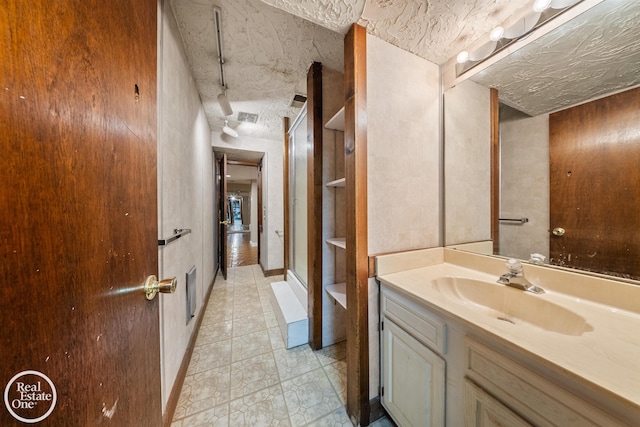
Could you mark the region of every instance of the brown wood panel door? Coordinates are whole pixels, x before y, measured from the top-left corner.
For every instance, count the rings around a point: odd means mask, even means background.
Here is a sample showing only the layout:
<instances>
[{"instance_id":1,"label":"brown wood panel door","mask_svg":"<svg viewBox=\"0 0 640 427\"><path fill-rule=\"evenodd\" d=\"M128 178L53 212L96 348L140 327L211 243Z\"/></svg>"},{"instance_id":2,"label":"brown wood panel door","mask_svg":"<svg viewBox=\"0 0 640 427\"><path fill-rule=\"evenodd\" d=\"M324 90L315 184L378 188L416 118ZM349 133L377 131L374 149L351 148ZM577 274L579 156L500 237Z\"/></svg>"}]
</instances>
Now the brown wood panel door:
<instances>
[{"instance_id":1,"label":"brown wood panel door","mask_svg":"<svg viewBox=\"0 0 640 427\"><path fill-rule=\"evenodd\" d=\"M562 228L565 234L560 229L550 236L550 257L553 264L560 265L640 279L640 171L640 88L638 88L552 114L550 120L550 230Z\"/></svg>"},{"instance_id":2,"label":"brown wood panel door","mask_svg":"<svg viewBox=\"0 0 640 427\"><path fill-rule=\"evenodd\" d=\"M44 417L43 425L98 425L159 426L162 418L158 300L146 301L143 285L147 276L157 274L157 204L156 73L157 1L109 1L29 2L3 1L0 11L0 139L2 146L0 192L0 349L0 386L9 393L8 404L0 403L0 426L24 425L19 419L32 421Z\"/></svg>"},{"instance_id":3,"label":"brown wood panel door","mask_svg":"<svg viewBox=\"0 0 640 427\"><path fill-rule=\"evenodd\" d=\"M228 164L226 154L223 154L219 161L218 167L220 175L219 186L219 201L218 199L219 207L219 222L218 245L220 257L219 261L221 272L225 280L227 279L227 226L229 223L227 197L227 168Z\"/></svg>"}]
</instances>

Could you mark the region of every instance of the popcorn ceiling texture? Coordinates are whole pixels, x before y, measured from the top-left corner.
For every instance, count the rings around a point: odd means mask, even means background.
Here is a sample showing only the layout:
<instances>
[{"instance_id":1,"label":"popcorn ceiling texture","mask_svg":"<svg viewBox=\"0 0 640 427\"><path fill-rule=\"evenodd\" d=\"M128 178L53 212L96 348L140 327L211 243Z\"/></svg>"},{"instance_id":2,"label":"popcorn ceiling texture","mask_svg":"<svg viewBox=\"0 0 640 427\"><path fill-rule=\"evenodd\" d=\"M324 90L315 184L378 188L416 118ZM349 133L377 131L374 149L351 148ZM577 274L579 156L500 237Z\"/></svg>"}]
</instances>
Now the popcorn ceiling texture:
<instances>
[{"instance_id":1,"label":"popcorn ceiling texture","mask_svg":"<svg viewBox=\"0 0 640 427\"><path fill-rule=\"evenodd\" d=\"M222 12L222 32L225 78L228 88L227 95L234 112L228 123L242 135L282 141L283 130L281 121L284 116L295 118L300 110L288 106L295 92L306 94L306 72L313 61L321 61L324 66L339 70L343 70L343 36L298 17L269 6L257 0L173 0L172 5L186 49L187 54L209 123L214 132L219 132L224 124L224 117L217 102L217 97L221 90L213 16L214 5L220 7ZM236 114L240 111L259 114L258 123L238 123Z\"/></svg>"},{"instance_id":2,"label":"popcorn ceiling texture","mask_svg":"<svg viewBox=\"0 0 640 427\"><path fill-rule=\"evenodd\" d=\"M533 116L558 110L626 88L640 84L640 73L638 69L640 56L640 1L606 1L584 13L477 74L471 78L484 86L497 88L501 101L514 108Z\"/></svg>"},{"instance_id":3,"label":"popcorn ceiling texture","mask_svg":"<svg viewBox=\"0 0 640 427\"><path fill-rule=\"evenodd\" d=\"M343 70L343 36L354 21L368 28L368 32L394 45L438 64L444 62L473 40L488 33L490 29L529 0L435 0L431 1L403 0L170 0L186 47L186 52L209 123L214 132L220 132L225 120L216 99L221 90L213 20L213 6L220 7L222 12L223 53L225 60L225 76L228 88L227 94L234 112L228 122L242 135L275 140L282 140L282 116L294 118L300 110L288 106L295 92L306 94L306 72L313 61L322 62L324 66L338 70ZM259 114L258 124L236 122L238 111Z\"/></svg>"},{"instance_id":4,"label":"popcorn ceiling texture","mask_svg":"<svg viewBox=\"0 0 640 427\"><path fill-rule=\"evenodd\" d=\"M300 110L288 106L295 93L306 94L306 72L313 61L322 62L324 66L337 70L343 70L343 36L354 21L365 27L368 33L436 64L443 64L517 13L532 4L532 0L171 0L195 80L210 125L214 132L220 131L225 121L216 99L221 90L216 53L212 8L217 5L222 11L222 27L228 97L235 114L229 117L230 124L242 135L282 141L282 116L294 118ZM637 69L640 38L640 1L609 1L597 6L619 8L622 13L605 14L571 30L580 31L582 44L568 46L565 33L558 30L552 44L538 40L529 47L495 64L472 79L485 86L498 88L502 101L529 114L545 113L580 101L580 93L594 94L592 88L601 88L592 97L635 84L640 84ZM258 124L239 123L236 116L239 111L259 114ZM614 61L617 57L626 57L626 65ZM541 60L545 66L536 69L532 64ZM626 51L620 55L621 46L627 45ZM575 60L567 52L579 54Z\"/></svg>"},{"instance_id":5,"label":"popcorn ceiling texture","mask_svg":"<svg viewBox=\"0 0 640 427\"><path fill-rule=\"evenodd\" d=\"M394 45L437 64L442 64L479 38L487 36L491 30L524 6L532 2L528 0L421 0L367 0L362 16L358 23L366 28L368 32Z\"/></svg>"},{"instance_id":6,"label":"popcorn ceiling texture","mask_svg":"<svg viewBox=\"0 0 640 427\"><path fill-rule=\"evenodd\" d=\"M337 32L344 34L348 31L352 23L357 22L361 15L366 2L365 0L262 0L263 2Z\"/></svg>"}]
</instances>

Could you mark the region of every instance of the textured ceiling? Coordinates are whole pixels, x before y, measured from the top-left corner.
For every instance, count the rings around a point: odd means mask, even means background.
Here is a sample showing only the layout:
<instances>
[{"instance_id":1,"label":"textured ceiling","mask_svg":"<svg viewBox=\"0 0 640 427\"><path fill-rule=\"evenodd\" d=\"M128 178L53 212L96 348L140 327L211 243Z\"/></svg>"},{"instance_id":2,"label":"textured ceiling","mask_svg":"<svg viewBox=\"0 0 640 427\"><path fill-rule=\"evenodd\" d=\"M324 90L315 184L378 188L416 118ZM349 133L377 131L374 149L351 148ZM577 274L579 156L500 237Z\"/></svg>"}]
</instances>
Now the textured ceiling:
<instances>
[{"instance_id":1,"label":"textured ceiling","mask_svg":"<svg viewBox=\"0 0 640 427\"><path fill-rule=\"evenodd\" d=\"M170 0L210 125L214 131L220 131L224 123L224 117L217 103L217 96L221 91L220 80L216 56L213 7L220 7L222 14L223 52L226 64L224 68L228 89L227 94L234 112L229 122L242 135L278 140L282 139L282 116L295 117L299 110L288 106L295 92L306 94L306 72L313 61L319 61L331 68L343 70L343 37L352 23L357 22L366 27L367 31L403 49L421 56L435 63L443 63L475 39L482 36L529 0L237 0ZM260 114L257 124L237 123L238 111Z\"/></svg>"},{"instance_id":2,"label":"textured ceiling","mask_svg":"<svg viewBox=\"0 0 640 427\"><path fill-rule=\"evenodd\" d=\"M212 130L218 133L225 121L216 99L221 90L213 20L213 7L220 7L222 14L223 51L229 100L234 111L229 123L242 135L277 140L282 140L282 116L294 118L300 110L289 106L294 93L306 94L306 72L314 60L334 69L343 70L343 36L353 22L363 25L369 33L437 64L442 64L470 45L488 35L491 30L534 0L171 0L199 92ZM640 38L639 0L606 0L599 7L621 7L621 13L606 12L600 17L584 15L567 30L565 25L546 38L540 39L474 77L481 84L498 88L505 103L532 114L575 103L581 93L592 97L592 88L604 93L638 81L638 45ZM257 124L237 123L237 113L241 111L260 115ZM576 33L580 40L572 45L565 33ZM631 67L615 61L621 56L631 61Z\"/></svg>"},{"instance_id":3,"label":"textured ceiling","mask_svg":"<svg viewBox=\"0 0 640 427\"><path fill-rule=\"evenodd\" d=\"M633 86L640 85L640 1L616 0L607 0L556 29L492 65L471 78L482 85L498 89L500 100L507 105L533 116L554 111Z\"/></svg>"},{"instance_id":4,"label":"textured ceiling","mask_svg":"<svg viewBox=\"0 0 640 427\"><path fill-rule=\"evenodd\" d=\"M173 0L172 5L188 57L210 126L215 131L220 131L224 123L224 118L217 101L217 95L222 92L218 65L214 21L214 6L220 7L221 13L225 80L228 88L227 95L234 113L229 122L241 135L278 140L282 139L282 117L295 117L300 110L289 106L295 93L306 94L306 72L313 61L319 61L328 67L341 70L343 66L343 36L308 21L267 5L258 0ZM238 123L237 118L238 111L259 114L258 123Z\"/></svg>"}]
</instances>

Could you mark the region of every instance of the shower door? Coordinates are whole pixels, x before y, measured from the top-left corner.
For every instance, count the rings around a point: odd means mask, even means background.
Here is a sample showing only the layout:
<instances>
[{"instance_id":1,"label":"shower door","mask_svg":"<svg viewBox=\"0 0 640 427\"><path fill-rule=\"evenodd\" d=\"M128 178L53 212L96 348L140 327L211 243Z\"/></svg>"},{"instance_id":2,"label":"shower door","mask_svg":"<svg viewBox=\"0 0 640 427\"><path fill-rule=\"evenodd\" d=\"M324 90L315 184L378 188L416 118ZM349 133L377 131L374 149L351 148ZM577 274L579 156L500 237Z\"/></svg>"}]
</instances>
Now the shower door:
<instances>
[{"instance_id":1,"label":"shower door","mask_svg":"<svg viewBox=\"0 0 640 427\"><path fill-rule=\"evenodd\" d=\"M290 141L289 148L290 167L289 174L291 198L288 202L291 215L291 220L289 236L289 265L291 270L306 288L308 282L307 233L307 120L306 103L289 130L289 137Z\"/></svg>"}]
</instances>

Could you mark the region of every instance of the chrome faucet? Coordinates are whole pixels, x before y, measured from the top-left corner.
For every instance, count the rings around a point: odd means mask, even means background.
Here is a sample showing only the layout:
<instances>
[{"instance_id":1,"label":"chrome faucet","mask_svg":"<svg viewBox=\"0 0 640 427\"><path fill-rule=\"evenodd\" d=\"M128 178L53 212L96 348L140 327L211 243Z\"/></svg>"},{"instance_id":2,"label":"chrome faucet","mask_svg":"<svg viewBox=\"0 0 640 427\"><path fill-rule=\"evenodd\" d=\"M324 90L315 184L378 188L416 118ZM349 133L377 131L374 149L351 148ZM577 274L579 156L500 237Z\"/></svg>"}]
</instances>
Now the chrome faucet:
<instances>
[{"instance_id":1,"label":"chrome faucet","mask_svg":"<svg viewBox=\"0 0 640 427\"><path fill-rule=\"evenodd\" d=\"M534 285L525 278L523 268L519 260L513 259L509 259L506 264L508 273L501 275L497 282L512 287L537 294L541 294L545 292L542 288Z\"/></svg>"}]
</instances>

